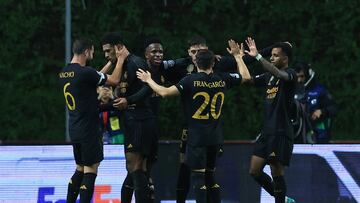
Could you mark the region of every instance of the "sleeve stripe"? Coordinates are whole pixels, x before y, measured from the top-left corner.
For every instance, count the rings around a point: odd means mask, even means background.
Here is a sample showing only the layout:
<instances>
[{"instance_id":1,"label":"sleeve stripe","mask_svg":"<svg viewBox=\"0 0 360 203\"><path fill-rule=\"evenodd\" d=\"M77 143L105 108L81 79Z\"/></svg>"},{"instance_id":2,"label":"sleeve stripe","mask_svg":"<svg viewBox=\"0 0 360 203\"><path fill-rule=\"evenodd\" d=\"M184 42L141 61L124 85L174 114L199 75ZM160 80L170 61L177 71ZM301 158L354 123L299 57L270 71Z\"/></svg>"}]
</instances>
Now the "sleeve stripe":
<instances>
[{"instance_id":1,"label":"sleeve stripe","mask_svg":"<svg viewBox=\"0 0 360 203\"><path fill-rule=\"evenodd\" d=\"M230 76L236 78L240 78L240 75L236 73L230 73Z\"/></svg>"},{"instance_id":2,"label":"sleeve stripe","mask_svg":"<svg viewBox=\"0 0 360 203\"><path fill-rule=\"evenodd\" d=\"M98 83L99 86L103 81L103 79L104 81L106 77L104 76L106 75L100 72L98 72L98 73L100 77Z\"/></svg>"}]
</instances>

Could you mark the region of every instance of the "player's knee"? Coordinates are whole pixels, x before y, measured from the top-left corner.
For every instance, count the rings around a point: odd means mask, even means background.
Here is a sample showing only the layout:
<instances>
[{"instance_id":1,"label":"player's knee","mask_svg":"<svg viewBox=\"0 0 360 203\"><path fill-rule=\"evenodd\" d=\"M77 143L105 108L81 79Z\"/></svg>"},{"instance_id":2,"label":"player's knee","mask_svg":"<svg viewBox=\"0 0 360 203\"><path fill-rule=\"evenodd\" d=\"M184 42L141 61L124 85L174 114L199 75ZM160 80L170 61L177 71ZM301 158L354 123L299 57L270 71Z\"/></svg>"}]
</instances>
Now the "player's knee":
<instances>
[{"instance_id":1,"label":"player's knee","mask_svg":"<svg viewBox=\"0 0 360 203\"><path fill-rule=\"evenodd\" d=\"M259 176L262 172L260 169L251 167L249 170L249 175L250 175L255 178L255 177Z\"/></svg>"},{"instance_id":2,"label":"player's knee","mask_svg":"<svg viewBox=\"0 0 360 203\"><path fill-rule=\"evenodd\" d=\"M130 173L131 173L135 171L135 168L133 163L129 162L126 163L126 168L129 174Z\"/></svg>"},{"instance_id":3,"label":"player's knee","mask_svg":"<svg viewBox=\"0 0 360 203\"><path fill-rule=\"evenodd\" d=\"M131 161L127 161L126 166L127 171L130 173L131 173L139 169L143 170L143 163L141 161L135 160L129 160Z\"/></svg>"},{"instance_id":4,"label":"player's knee","mask_svg":"<svg viewBox=\"0 0 360 203\"><path fill-rule=\"evenodd\" d=\"M82 165L78 165L77 163L76 168L76 170L82 172L84 172L84 166Z\"/></svg>"},{"instance_id":5,"label":"player's knee","mask_svg":"<svg viewBox=\"0 0 360 203\"><path fill-rule=\"evenodd\" d=\"M95 164L88 166L84 166L84 173L92 173L97 174L97 173L100 163L95 163Z\"/></svg>"},{"instance_id":6,"label":"player's knee","mask_svg":"<svg viewBox=\"0 0 360 203\"><path fill-rule=\"evenodd\" d=\"M274 177L279 176L283 176L284 174L284 167L279 163L275 163L277 164L270 164L271 171L271 175Z\"/></svg>"},{"instance_id":7,"label":"player's knee","mask_svg":"<svg viewBox=\"0 0 360 203\"><path fill-rule=\"evenodd\" d=\"M142 171L144 164L144 160L142 156L140 154L136 153L128 153L124 156L126 156L126 168L129 173L131 173L139 169L141 169Z\"/></svg>"},{"instance_id":8,"label":"player's knee","mask_svg":"<svg viewBox=\"0 0 360 203\"><path fill-rule=\"evenodd\" d=\"M281 170L272 170L271 173L272 177L283 176L284 174L285 173Z\"/></svg>"}]
</instances>

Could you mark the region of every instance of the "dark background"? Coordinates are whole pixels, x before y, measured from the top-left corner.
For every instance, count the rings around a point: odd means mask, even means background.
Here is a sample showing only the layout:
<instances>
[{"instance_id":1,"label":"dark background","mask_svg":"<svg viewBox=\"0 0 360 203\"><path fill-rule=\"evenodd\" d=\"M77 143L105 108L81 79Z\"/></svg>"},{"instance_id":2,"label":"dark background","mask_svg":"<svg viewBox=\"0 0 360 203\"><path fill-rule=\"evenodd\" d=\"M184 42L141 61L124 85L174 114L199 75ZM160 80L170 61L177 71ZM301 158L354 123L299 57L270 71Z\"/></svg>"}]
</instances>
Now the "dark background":
<instances>
[{"instance_id":1,"label":"dark background","mask_svg":"<svg viewBox=\"0 0 360 203\"><path fill-rule=\"evenodd\" d=\"M165 58L175 58L186 56L187 39L196 34L202 35L207 39L209 47L218 54L226 54L227 39L232 38L241 42L248 36L254 37L259 48L270 45L276 41L289 41L293 43L295 56L310 61L321 82L328 87L341 110L335 120L333 138L339 140L357 140L360 133L360 125L355 125L360 119L360 112L357 108L360 104L359 68L360 64L360 14L360 1L317 0L296 0L292 1L284 0L275 1L265 0L127 0L85 0L86 10L81 0L72 0L72 37L88 37L96 43L95 59L89 64L99 68L106 62L101 51L100 40L103 34L110 31L122 31L129 50L143 57L143 40L146 35L157 35L164 42ZM0 0L0 91L1 95L0 106L0 140L17 141L33 141L50 142L63 141L65 136L64 102L61 89L57 82L58 78L57 73L64 64L65 1L53 0L38 0L28 1ZM225 135L227 139L253 139L260 128L262 103L261 92L253 87L239 86L227 95L224 113ZM181 115L178 98L163 99L161 117L162 139L178 139L181 125ZM262 70L256 65L251 65L249 70L255 74Z\"/></svg>"}]
</instances>

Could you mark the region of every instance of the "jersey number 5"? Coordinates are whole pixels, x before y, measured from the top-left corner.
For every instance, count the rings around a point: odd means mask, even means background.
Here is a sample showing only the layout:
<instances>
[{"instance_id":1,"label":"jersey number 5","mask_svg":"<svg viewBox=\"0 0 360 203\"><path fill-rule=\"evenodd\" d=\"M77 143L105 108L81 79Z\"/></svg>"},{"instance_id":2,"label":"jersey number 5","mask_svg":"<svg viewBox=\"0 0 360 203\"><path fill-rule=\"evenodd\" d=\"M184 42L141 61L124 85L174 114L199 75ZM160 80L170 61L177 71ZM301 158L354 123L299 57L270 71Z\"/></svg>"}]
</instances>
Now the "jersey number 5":
<instances>
[{"instance_id":1,"label":"jersey number 5","mask_svg":"<svg viewBox=\"0 0 360 203\"><path fill-rule=\"evenodd\" d=\"M71 93L66 91L67 87L71 84L70 83L66 83L63 88L63 91L66 102L67 105L69 110L75 110L76 105L75 104L75 100L72 94ZM70 99L71 101L68 100Z\"/></svg>"},{"instance_id":2,"label":"jersey number 5","mask_svg":"<svg viewBox=\"0 0 360 203\"><path fill-rule=\"evenodd\" d=\"M219 92L215 94L211 100L210 112L212 117L215 119L218 119L221 114L222 104L223 106L224 100L224 94L223 92ZM203 97L204 98L204 102L202 104L193 115L192 118L197 119L209 119L209 112L208 112L205 114L203 114L203 113L205 109L209 104L210 99L210 95L208 93L204 92L198 92L193 96L193 100L194 99L199 96ZM219 96L220 96L221 101L218 112L216 112L216 103Z\"/></svg>"}]
</instances>

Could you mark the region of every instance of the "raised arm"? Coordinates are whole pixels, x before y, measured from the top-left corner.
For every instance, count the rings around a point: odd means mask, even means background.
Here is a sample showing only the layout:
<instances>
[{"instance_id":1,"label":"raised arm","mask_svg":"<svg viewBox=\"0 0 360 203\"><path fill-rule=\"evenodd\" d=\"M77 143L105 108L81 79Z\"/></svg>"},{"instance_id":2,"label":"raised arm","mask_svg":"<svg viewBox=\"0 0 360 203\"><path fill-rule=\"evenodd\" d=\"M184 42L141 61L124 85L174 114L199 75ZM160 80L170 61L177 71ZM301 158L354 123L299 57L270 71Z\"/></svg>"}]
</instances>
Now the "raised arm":
<instances>
[{"instance_id":1,"label":"raised arm","mask_svg":"<svg viewBox=\"0 0 360 203\"><path fill-rule=\"evenodd\" d=\"M163 97L175 95L179 95L180 93L176 87L176 86L173 85L169 87L164 87L160 85L159 85L154 81L153 81L151 77L151 73L148 71L145 72L144 70L140 69L136 72L138 78L144 82L148 83L149 86L157 93Z\"/></svg>"},{"instance_id":2,"label":"raised arm","mask_svg":"<svg viewBox=\"0 0 360 203\"><path fill-rule=\"evenodd\" d=\"M112 62L111 61L107 61L109 62L99 71L102 73L106 74L110 71L113 66Z\"/></svg>"},{"instance_id":3,"label":"raised arm","mask_svg":"<svg viewBox=\"0 0 360 203\"><path fill-rule=\"evenodd\" d=\"M123 64L126 58L128 57L129 53L129 52L125 46L121 47L123 48L119 50L117 46L114 46L115 48L117 58L117 62L115 68L110 76L109 74L107 78L106 84L113 85L113 86L117 85L120 81L121 73L122 75Z\"/></svg>"},{"instance_id":4,"label":"raised arm","mask_svg":"<svg viewBox=\"0 0 360 203\"><path fill-rule=\"evenodd\" d=\"M229 47L227 50L229 53L233 55L237 63L237 70L239 74L240 74L242 78L242 82L246 82L250 80L251 78L251 76L247 67L243 60L243 58L244 54L245 56L243 42L239 47L239 44L234 41L232 39L228 41Z\"/></svg>"},{"instance_id":5,"label":"raised arm","mask_svg":"<svg viewBox=\"0 0 360 203\"><path fill-rule=\"evenodd\" d=\"M250 37L248 37L246 41L247 44L249 48L249 51L245 50L245 52L251 56L255 57L262 65L265 70L269 72L276 77L286 81L290 79L289 74L286 72L277 68L277 67L268 61L259 54L257 49L256 47L255 40Z\"/></svg>"}]
</instances>

